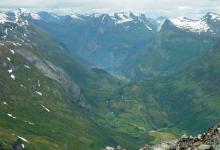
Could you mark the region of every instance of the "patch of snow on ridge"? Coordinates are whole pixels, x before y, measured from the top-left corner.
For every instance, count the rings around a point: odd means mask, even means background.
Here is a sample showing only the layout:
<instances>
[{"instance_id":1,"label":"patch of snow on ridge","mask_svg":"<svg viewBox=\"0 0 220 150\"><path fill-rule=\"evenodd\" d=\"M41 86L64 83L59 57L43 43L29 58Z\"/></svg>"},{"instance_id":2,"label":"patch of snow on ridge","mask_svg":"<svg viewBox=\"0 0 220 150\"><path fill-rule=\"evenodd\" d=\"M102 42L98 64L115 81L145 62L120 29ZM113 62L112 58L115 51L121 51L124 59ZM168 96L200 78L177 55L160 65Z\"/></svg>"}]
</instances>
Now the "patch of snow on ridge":
<instances>
[{"instance_id":1,"label":"patch of snow on ridge","mask_svg":"<svg viewBox=\"0 0 220 150\"><path fill-rule=\"evenodd\" d=\"M5 24L3 23L7 22L7 17L4 13L0 12L0 24Z\"/></svg>"},{"instance_id":2,"label":"patch of snow on ridge","mask_svg":"<svg viewBox=\"0 0 220 150\"><path fill-rule=\"evenodd\" d=\"M40 20L41 18L38 14L34 13L30 13L31 18L35 20Z\"/></svg>"},{"instance_id":3,"label":"patch of snow on ridge","mask_svg":"<svg viewBox=\"0 0 220 150\"><path fill-rule=\"evenodd\" d=\"M178 17L180 18L172 19L171 18L171 22L176 26L179 28L182 28L187 29L193 32L207 32L210 28L206 22L202 20L193 20L183 17Z\"/></svg>"},{"instance_id":4,"label":"patch of snow on ridge","mask_svg":"<svg viewBox=\"0 0 220 150\"><path fill-rule=\"evenodd\" d=\"M122 24L128 22L133 21L133 18L130 17L130 13L118 13L117 15L119 18L120 19L116 21L116 24Z\"/></svg>"},{"instance_id":5,"label":"patch of snow on ridge","mask_svg":"<svg viewBox=\"0 0 220 150\"><path fill-rule=\"evenodd\" d=\"M16 18L18 18L22 15L26 17L29 16L33 19L36 20L38 20L42 18L36 13L34 13L28 10L29 9L21 8L20 8L14 11L14 12L16 16Z\"/></svg>"},{"instance_id":6,"label":"patch of snow on ridge","mask_svg":"<svg viewBox=\"0 0 220 150\"><path fill-rule=\"evenodd\" d=\"M210 17L211 20L220 20L220 14L216 13L213 13L211 12L206 15L207 18L207 16Z\"/></svg>"},{"instance_id":7,"label":"patch of snow on ridge","mask_svg":"<svg viewBox=\"0 0 220 150\"><path fill-rule=\"evenodd\" d=\"M148 30L152 31L153 30L150 26L146 25L145 25L148 29Z\"/></svg>"},{"instance_id":8,"label":"patch of snow on ridge","mask_svg":"<svg viewBox=\"0 0 220 150\"><path fill-rule=\"evenodd\" d=\"M76 14L74 14L70 16L74 19L82 20L82 18Z\"/></svg>"}]
</instances>

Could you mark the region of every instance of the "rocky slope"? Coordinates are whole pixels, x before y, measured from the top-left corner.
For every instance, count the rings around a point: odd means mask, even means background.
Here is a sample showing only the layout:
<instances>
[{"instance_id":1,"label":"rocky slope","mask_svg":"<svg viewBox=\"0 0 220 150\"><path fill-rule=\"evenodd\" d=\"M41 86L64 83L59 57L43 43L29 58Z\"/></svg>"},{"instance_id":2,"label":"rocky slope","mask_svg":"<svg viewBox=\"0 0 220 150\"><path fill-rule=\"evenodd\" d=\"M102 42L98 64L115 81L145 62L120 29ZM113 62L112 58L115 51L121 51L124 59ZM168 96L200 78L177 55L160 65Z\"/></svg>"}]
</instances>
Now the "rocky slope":
<instances>
[{"instance_id":1,"label":"rocky slope","mask_svg":"<svg viewBox=\"0 0 220 150\"><path fill-rule=\"evenodd\" d=\"M208 129L206 132L199 134L196 136L195 137L191 136L184 135L179 139L175 141L166 142L158 144L159 145L149 146L145 146L145 147L138 150L190 150L219 150L220 148L220 125L216 125Z\"/></svg>"},{"instance_id":2,"label":"rocky slope","mask_svg":"<svg viewBox=\"0 0 220 150\"><path fill-rule=\"evenodd\" d=\"M194 136L188 136L185 134L179 139L171 141L168 141L162 142L156 145L151 146L147 145L146 144L143 148L137 149L140 150L219 150L220 148L220 125L217 125L210 128L206 131L205 132L193 137ZM111 147L107 147L102 150L127 150L119 146L115 148Z\"/></svg>"}]
</instances>

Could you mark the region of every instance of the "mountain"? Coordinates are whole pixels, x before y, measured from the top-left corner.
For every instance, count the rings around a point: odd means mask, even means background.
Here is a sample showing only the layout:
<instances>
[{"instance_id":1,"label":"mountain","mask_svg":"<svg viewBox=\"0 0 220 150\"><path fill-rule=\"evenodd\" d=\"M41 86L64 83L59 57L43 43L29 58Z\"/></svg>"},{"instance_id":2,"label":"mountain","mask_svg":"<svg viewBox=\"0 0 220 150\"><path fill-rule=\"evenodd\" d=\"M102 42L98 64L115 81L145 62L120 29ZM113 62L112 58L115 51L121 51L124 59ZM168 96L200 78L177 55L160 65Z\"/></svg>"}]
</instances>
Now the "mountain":
<instances>
[{"instance_id":1,"label":"mountain","mask_svg":"<svg viewBox=\"0 0 220 150\"><path fill-rule=\"evenodd\" d=\"M167 127L173 127L180 128L188 132L195 133L209 127L211 125L219 122L219 118L215 115L219 113L219 84L218 80L219 72L219 64L220 48L219 43L207 54L185 66L180 72L173 75L155 80L144 82L137 84L133 84L133 87L140 87L135 91L133 91L132 88L126 88L127 92L133 95L142 95L142 99L147 101L145 105L149 105L148 102L152 98L160 108L160 113L161 111L165 112L168 117L167 119L169 123Z\"/></svg>"},{"instance_id":2,"label":"mountain","mask_svg":"<svg viewBox=\"0 0 220 150\"><path fill-rule=\"evenodd\" d=\"M1 103L0 105L1 109L1 113L0 117L1 121L1 141L4 145L4 147L10 147L11 143L16 141L17 138L22 139L24 146L30 149L70 149L76 146L82 149L93 149L90 144L92 144L92 141L87 141L86 139L92 139L93 133L89 133L89 137L84 131L86 130L90 131L95 131L97 140L98 139L103 139L102 134L98 134L95 130L99 128L96 124L89 120L80 110L77 106L72 104L72 100L77 101L77 99L70 96L58 82L51 77L56 75L52 72L49 77L46 75L34 65L34 62L31 62L25 59L19 54L21 50L25 49L28 57L35 50L30 47L25 45L19 46L15 46L8 41L2 42L1 40L1 65L0 70L1 82L1 93L0 97ZM50 69L47 63L39 62L44 60L36 60L38 64L39 64L46 69ZM84 135L85 140L76 138L77 134ZM39 58L33 55L32 57Z\"/></svg>"},{"instance_id":3,"label":"mountain","mask_svg":"<svg viewBox=\"0 0 220 150\"><path fill-rule=\"evenodd\" d=\"M152 140L149 135L145 133L154 126L160 127L163 122L167 123L166 118L159 121L157 119L153 119L154 110L149 108L149 112L141 112L144 108L142 108L143 103L140 99L129 94L128 95L124 95L123 87L126 86L127 82L114 78L107 71L97 68L88 68L83 60L70 54L70 51L52 35L47 31L33 23L35 19L26 17L30 17L29 12L23 11L18 16L19 20L8 19L8 14L5 20L1 25L3 31L8 30L7 35L4 31L3 33L1 41L11 44L12 48L21 60L30 64L38 71L40 76L56 83L58 87L54 87L54 90L58 88L64 92L68 98L65 98L59 102L69 106L62 107L57 111L62 114L60 118L70 116L70 121L66 120L66 125L73 124L74 127L59 138L55 136L52 138L67 140L67 146L69 139L66 134L69 132L71 134L76 135L76 130L80 128L80 125L74 125L78 122L86 125L85 130L90 130L94 127L94 133L85 132L90 136L85 135L85 139L82 139L82 149L94 149L103 147L107 143L111 143L115 145L119 143L125 145L129 148L135 148L132 143L135 141L141 144ZM83 115L88 122L78 121L72 113ZM50 105L43 104L36 102L38 104L47 111L52 111ZM58 128L58 125L53 127L51 123L45 122L49 129L45 129L44 133L48 130L56 130L53 128ZM43 90L39 91L32 91L43 98L44 96ZM21 104L26 102L21 100L25 98L26 91L24 91L20 97ZM21 113L17 110L8 114L12 117ZM31 84L28 86L35 88L38 83L43 81L36 79L36 85ZM56 98L50 97L51 101L49 101L53 107L57 101L52 101ZM161 118L165 115L165 111L157 114ZM23 129L19 132L26 140L25 134ZM6 142L10 146L13 140L8 139ZM69 115L65 113L61 113L63 111L72 111ZM106 138L99 137L98 133L105 135ZM2 127L6 128L12 128L10 124ZM2 84L5 85L11 80L7 80ZM66 126L59 122L60 126L66 128ZM40 142L39 146L45 146L45 144ZM15 12L11 12L10 15L15 16ZM2 95L8 99L7 93ZM58 97L62 96L62 93L57 93ZM31 100L28 105L33 105ZM104 140L99 143L99 139L103 139ZM83 136L80 131L78 135ZM41 133L46 137L49 135ZM96 129L103 129L100 132ZM67 149L71 149L72 145L67 148ZM48 89L53 88L48 85ZM38 115L31 111L30 111L34 115ZM55 120L52 116L50 120ZM35 133L31 135L35 138ZM14 74L16 80L17 76L18 75ZM63 140L59 143L65 143ZM20 22L27 22L25 23L20 24ZM1 76L7 77L5 74ZM27 77L21 75L25 79ZM15 97L17 95L10 94ZM20 130L20 126L16 129ZM34 141L33 145L37 145ZM11 72L10 68L7 69ZM155 106L154 109L159 107ZM21 64L15 64L19 66ZM34 99L32 96L30 99ZM4 138L2 140L4 143Z\"/></svg>"},{"instance_id":4,"label":"mountain","mask_svg":"<svg viewBox=\"0 0 220 150\"><path fill-rule=\"evenodd\" d=\"M136 15L132 13L96 14L83 15L79 14L65 15L63 16L46 12L33 13L27 10L20 9L15 11L0 12L0 38L1 42L0 61L0 90L4 92L0 96L1 108L0 123L0 140L0 144L7 148L21 140L25 147L32 149L71 149L75 147L82 149L99 149L107 145L123 145L128 149L134 149L145 143L154 144L165 138L172 139L184 132L196 133L218 121L219 106L218 101L218 76L219 44L212 48L218 42L218 34L214 34L214 28L217 33L218 26L214 26L212 19L207 22L210 30L192 30L188 22L199 23L182 17L188 26L178 26L170 19L165 18L151 19L143 15ZM130 79L130 81L117 79L112 74Z\"/></svg>"},{"instance_id":5,"label":"mountain","mask_svg":"<svg viewBox=\"0 0 220 150\"><path fill-rule=\"evenodd\" d=\"M165 17L160 17L156 19L152 19L143 14L135 14L131 12L124 13L126 12L107 14L102 13L84 14L77 14L62 16L46 12L37 13L41 19L32 19L33 23L53 35L73 56L77 56L87 62L87 66L101 68L106 70L117 77L131 79L149 79L174 73L182 68L186 64L200 57L215 44L218 37L219 28L218 23L218 14L210 13L207 14L199 20L194 20L184 17L173 19L168 19Z\"/></svg>"},{"instance_id":6,"label":"mountain","mask_svg":"<svg viewBox=\"0 0 220 150\"><path fill-rule=\"evenodd\" d=\"M120 75L120 74L117 68L127 59L141 49L147 45L151 40L155 33L157 28L152 19L148 19L145 14L136 15L130 12L126 13L122 12L121 13L105 14L99 14L97 13L85 15L73 14L75 15L59 16L54 14L43 12L39 13L41 20L33 20L34 24L46 30L50 33L64 45L74 55L76 55L85 60L92 66L103 68L115 74Z\"/></svg>"},{"instance_id":7,"label":"mountain","mask_svg":"<svg viewBox=\"0 0 220 150\"><path fill-rule=\"evenodd\" d=\"M150 79L159 76L164 76L180 70L184 65L201 56L216 43L218 27L212 24L218 22L218 14L209 13L199 20L194 20L182 17L175 19L166 19L165 17L161 17L155 20L148 18L143 14L136 15L130 12L126 13L121 13L105 14L97 13L85 15L76 14L72 15L61 16L51 13L45 12L33 13L23 10L23 16L30 22L53 35L63 48L71 52L74 57L77 55L86 62L86 66L93 66L105 69L111 73L120 77L125 77L129 79ZM123 30L128 26L134 28L131 30Z\"/></svg>"},{"instance_id":8,"label":"mountain","mask_svg":"<svg viewBox=\"0 0 220 150\"><path fill-rule=\"evenodd\" d=\"M216 19L210 19L213 21L207 21L203 18L207 18L206 15L200 20L194 20L182 17L175 19L167 19L162 21L162 25L154 38L151 43L149 43L147 47L139 51L135 56L124 63L122 69L124 73L130 78L140 79L141 78L147 80L175 73L182 69L185 65L189 64L194 60L202 56L217 43L219 36L218 35L219 26L214 26L213 22L217 23Z\"/></svg>"},{"instance_id":9,"label":"mountain","mask_svg":"<svg viewBox=\"0 0 220 150\"><path fill-rule=\"evenodd\" d=\"M91 108L92 102L87 99L88 91L86 96L84 92L93 87L99 88L108 84L108 82L114 83L113 78L103 71L98 69L88 70L79 64L73 57L69 57L68 53L46 32L31 24L25 17L30 15L19 10L5 15L1 22L0 26L2 30L0 49L0 82L1 86L0 103L1 111L0 116L1 124L0 145L7 149L20 140L22 141L22 147L29 149L71 149L74 147L81 149L98 149L109 143L115 144L119 141L133 148L127 141L133 141L132 137L127 134L116 132L112 129L97 124L92 118L95 113ZM107 83L103 85L103 81L99 79L101 78Z\"/></svg>"}]
</instances>

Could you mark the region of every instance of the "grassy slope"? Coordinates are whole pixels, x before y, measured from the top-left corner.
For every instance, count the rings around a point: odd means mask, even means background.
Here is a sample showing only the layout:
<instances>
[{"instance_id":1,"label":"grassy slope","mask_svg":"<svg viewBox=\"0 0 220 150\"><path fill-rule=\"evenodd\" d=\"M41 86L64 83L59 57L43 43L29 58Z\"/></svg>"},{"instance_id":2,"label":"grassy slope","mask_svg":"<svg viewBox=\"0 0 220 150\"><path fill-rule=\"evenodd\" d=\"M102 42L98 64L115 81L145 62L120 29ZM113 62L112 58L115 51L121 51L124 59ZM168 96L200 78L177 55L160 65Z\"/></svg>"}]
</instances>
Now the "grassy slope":
<instances>
[{"instance_id":1,"label":"grassy slope","mask_svg":"<svg viewBox=\"0 0 220 150\"><path fill-rule=\"evenodd\" d=\"M91 114L86 114L89 116L100 125L120 132L127 133L140 140L140 143L145 140L150 142L149 135L157 138L161 134L153 135L148 131L168 127L164 132L169 132L178 135L183 130L199 131L205 128L211 124L217 121L218 105L218 96L208 97L211 90L206 88L213 84L207 82L205 78L198 80L198 77L203 77L203 75L209 73L206 78L210 79L212 75L217 74L212 70L218 70L217 65L218 67L217 57L215 62L211 62L212 58L215 54L209 54L212 56L202 58L202 60L194 62L191 70L186 67L183 72L168 78L146 83L134 83L126 84L113 78L106 73L99 70L93 70L91 71L84 68L64 51L60 51L59 43L51 39L50 35L40 29L35 28L35 30L32 29L34 43L41 49L41 53L53 62L64 69L81 88L81 90L86 99L92 106ZM200 68L195 68L202 62L204 62ZM218 89L218 85L211 89L214 90ZM204 64L209 64L208 70L206 65ZM194 77L190 76L194 73ZM205 100L209 97L209 101Z\"/></svg>"},{"instance_id":2,"label":"grassy slope","mask_svg":"<svg viewBox=\"0 0 220 150\"><path fill-rule=\"evenodd\" d=\"M133 60L130 64L126 62L124 72L130 75L137 75L136 80L153 78L167 75L172 74L178 71L182 70L183 67L190 64L193 61L204 55L216 42L216 38L209 36L201 34L194 33L190 33L183 31L179 31L179 29L173 30L175 29L168 29L167 31L165 30L160 31L153 41L145 48L132 58Z\"/></svg>"},{"instance_id":3,"label":"grassy slope","mask_svg":"<svg viewBox=\"0 0 220 150\"><path fill-rule=\"evenodd\" d=\"M97 125L87 117L75 106L68 103L68 94L55 82L45 77L34 67L18 55L16 54L11 54L7 47L1 45L0 58L1 63L0 68L0 89L1 93L0 96L0 127L1 133L0 140L7 145L9 145L17 138L14 134L26 138L31 144L24 143L28 149L72 149L76 148L82 150L95 149L99 149L104 146L110 144L117 145L115 141L118 141L130 147L134 147L125 141L129 141L127 136L116 134L110 130L107 130ZM39 95L32 90L32 86L38 82L36 81L40 79L41 87L36 90L43 93L43 97ZM10 78L7 69L12 67L15 68L14 74L16 78L15 81ZM48 112L41 106L42 104L52 111ZM7 116L8 112L17 118L15 119ZM30 70L24 67L25 64L30 65ZM34 126L24 122L25 121L33 122ZM5 58L10 57L12 62L10 62ZM2 66L3 62L7 63L6 67ZM3 104L4 100L8 105ZM24 87L20 87L21 83Z\"/></svg>"},{"instance_id":4,"label":"grassy slope","mask_svg":"<svg viewBox=\"0 0 220 150\"><path fill-rule=\"evenodd\" d=\"M145 141L149 141L149 136L146 135L146 130L150 130L152 127L151 123L149 123L150 117L145 118L148 112L142 114L139 109L141 105L143 105L142 101L139 98L139 96L133 96L129 94L122 99L122 97L125 92L121 91L126 83L118 80L114 78L106 72L102 70L96 69L91 70L87 68L81 63L78 62L63 49L60 47L59 43L55 40L45 31L37 27L33 26L31 29L32 34L31 39L39 49L41 54L48 59L65 70L71 77L81 88L81 92L85 98L91 106L90 113L86 115L90 117L96 122L102 126L113 129L120 133L127 133L135 138L143 144ZM128 100L132 99L136 102L132 103L123 101L123 100ZM108 101L115 102L107 104L107 100ZM125 102L126 105L122 104ZM153 112L150 113L153 114Z\"/></svg>"},{"instance_id":5,"label":"grassy slope","mask_svg":"<svg viewBox=\"0 0 220 150\"><path fill-rule=\"evenodd\" d=\"M179 134L183 130L197 131L205 128L211 124L215 123L218 119L216 117L218 113L218 92L212 92L218 89L218 84L215 84L218 74L217 70L219 70L218 65L218 52L205 57L200 60L193 63L192 67L187 68L183 71L175 76L151 82L126 84L113 78L108 73L97 69L89 70L83 67L64 51L56 40L51 39L50 35L40 29L35 28L31 29L32 33L33 42L43 56L64 69L81 88L81 92L92 107L87 116L91 118L97 123L103 127L119 132L119 134L114 134L112 139L104 140L96 145L104 145L105 141L109 141L106 143L117 141L124 145L130 145L132 141L142 144L147 141L151 141L153 143L164 137L169 131L169 136L172 137ZM155 130L169 126L161 133L153 135L151 130ZM89 139L96 137L96 134L103 133L95 129L94 133L88 133ZM121 133L127 133L136 139L129 138L127 143L124 139L124 134L117 136ZM84 122L83 125L87 127L91 122ZM56 126L66 128L62 123ZM90 143L90 140L85 140L83 137L87 144ZM209 96L211 92L215 94L210 96ZM98 126L93 126L96 128L101 128ZM214 77L215 80L209 80ZM84 135L80 133L76 135ZM151 137L155 137L155 139L149 138ZM68 137L66 134L64 137Z\"/></svg>"},{"instance_id":6,"label":"grassy slope","mask_svg":"<svg viewBox=\"0 0 220 150\"><path fill-rule=\"evenodd\" d=\"M194 61L190 65L186 67L180 72L170 77L165 77L167 78L147 82L137 83L131 84L131 88L132 87L140 87L133 91L130 87L126 88L128 92L134 96L136 92L144 100L146 105L149 106L149 102L153 100L158 107L154 109L154 115L156 111L161 112L166 112L166 116L169 121L167 124L164 124L165 128L167 125L169 132L179 133L179 129L184 130L191 133L196 133L218 122L219 122L218 113L219 115L220 105L219 106L220 96L219 80L220 72L220 47L218 44L214 50L198 60ZM159 118L155 116L152 120L158 121ZM177 128L177 130L173 128Z\"/></svg>"}]
</instances>

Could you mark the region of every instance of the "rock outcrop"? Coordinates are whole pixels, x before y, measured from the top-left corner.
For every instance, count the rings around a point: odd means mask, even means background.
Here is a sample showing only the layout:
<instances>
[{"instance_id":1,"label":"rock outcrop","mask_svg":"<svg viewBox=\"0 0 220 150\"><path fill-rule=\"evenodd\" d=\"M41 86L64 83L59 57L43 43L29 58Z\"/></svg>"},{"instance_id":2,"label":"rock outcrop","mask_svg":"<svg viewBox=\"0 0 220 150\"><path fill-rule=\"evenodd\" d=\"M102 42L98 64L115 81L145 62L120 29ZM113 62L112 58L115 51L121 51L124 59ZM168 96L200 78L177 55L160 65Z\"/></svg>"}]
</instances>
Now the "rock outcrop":
<instances>
[{"instance_id":1,"label":"rock outcrop","mask_svg":"<svg viewBox=\"0 0 220 150\"><path fill-rule=\"evenodd\" d=\"M219 150L220 148L220 125L216 125L218 126L212 126L214 127L210 128L205 132L196 136L196 137L184 135L178 140L171 141L165 142L152 146L147 146L147 144L144 148L138 149L141 150Z\"/></svg>"},{"instance_id":2,"label":"rock outcrop","mask_svg":"<svg viewBox=\"0 0 220 150\"><path fill-rule=\"evenodd\" d=\"M210 128L205 132L194 137L192 136L187 136L185 133L180 139L176 140L163 142L152 146L146 145L142 148L138 149L139 150L220 150L220 125L217 125ZM107 147L104 149L102 150L126 150L119 146L115 148L111 147Z\"/></svg>"}]
</instances>

